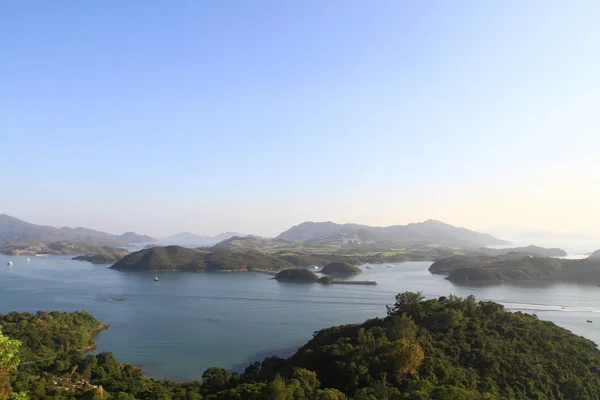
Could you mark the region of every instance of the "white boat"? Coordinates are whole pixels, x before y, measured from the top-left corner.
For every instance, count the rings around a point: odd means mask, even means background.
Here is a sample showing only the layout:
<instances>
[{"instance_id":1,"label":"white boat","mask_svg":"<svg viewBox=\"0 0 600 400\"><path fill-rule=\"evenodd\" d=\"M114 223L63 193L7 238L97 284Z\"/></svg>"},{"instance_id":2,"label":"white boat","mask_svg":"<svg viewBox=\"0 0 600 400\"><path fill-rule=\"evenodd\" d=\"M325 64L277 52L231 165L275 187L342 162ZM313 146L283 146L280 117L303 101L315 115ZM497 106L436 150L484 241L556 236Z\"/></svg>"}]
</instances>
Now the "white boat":
<instances>
[{"instance_id":1,"label":"white boat","mask_svg":"<svg viewBox=\"0 0 600 400\"><path fill-rule=\"evenodd\" d=\"M387 265L388 268L392 268L394 266L390 264L387 264Z\"/></svg>"},{"instance_id":2,"label":"white boat","mask_svg":"<svg viewBox=\"0 0 600 400\"><path fill-rule=\"evenodd\" d=\"M154 280L155 282L159 280L160 279L156 276L155 275Z\"/></svg>"},{"instance_id":3,"label":"white boat","mask_svg":"<svg viewBox=\"0 0 600 400\"><path fill-rule=\"evenodd\" d=\"M29 262L31 261L30 258L27 258L26 261Z\"/></svg>"},{"instance_id":4,"label":"white boat","mask_svg":"<svg viewBox=\"0 0 600 400\"><path fill-rule=\"evenodd\" d=\"M12 267L13 263L10 261L8 263L7 261L7 266Z\"/></svg>"}]
</instances>

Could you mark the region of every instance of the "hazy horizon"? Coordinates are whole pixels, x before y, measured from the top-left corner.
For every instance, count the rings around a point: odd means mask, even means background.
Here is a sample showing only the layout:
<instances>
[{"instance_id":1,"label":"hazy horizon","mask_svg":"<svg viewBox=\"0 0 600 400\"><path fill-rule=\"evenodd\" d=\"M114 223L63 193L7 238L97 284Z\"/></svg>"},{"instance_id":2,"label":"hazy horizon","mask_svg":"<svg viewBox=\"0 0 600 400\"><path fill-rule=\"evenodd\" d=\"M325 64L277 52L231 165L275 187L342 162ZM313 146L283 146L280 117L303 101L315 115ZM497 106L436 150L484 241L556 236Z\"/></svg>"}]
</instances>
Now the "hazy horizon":
<instances>
[{"instance_id":1,"label":"hazy horizon","mask_svg":"<svg viewBox=\"0 0 600 400\"><path fill-rule=\"evenodd\" d=\"M581 232L600 237L600 159L596 156L600 145L600 2L475 2L445 3L340 1L288 3L265 1L256 3L154 2L109 0L100 4L84 2L39 3L35 8L20 2L0 2L0 49L4 62L0 62L0 139L4 150L0 212L40 225L85 227L113 233L130 231L162 237L185 231L212 236L227 230L270 237L306 220L386 226L434 219L483 232L500 225L555 232Z\"/></svg>"}]
</instances>

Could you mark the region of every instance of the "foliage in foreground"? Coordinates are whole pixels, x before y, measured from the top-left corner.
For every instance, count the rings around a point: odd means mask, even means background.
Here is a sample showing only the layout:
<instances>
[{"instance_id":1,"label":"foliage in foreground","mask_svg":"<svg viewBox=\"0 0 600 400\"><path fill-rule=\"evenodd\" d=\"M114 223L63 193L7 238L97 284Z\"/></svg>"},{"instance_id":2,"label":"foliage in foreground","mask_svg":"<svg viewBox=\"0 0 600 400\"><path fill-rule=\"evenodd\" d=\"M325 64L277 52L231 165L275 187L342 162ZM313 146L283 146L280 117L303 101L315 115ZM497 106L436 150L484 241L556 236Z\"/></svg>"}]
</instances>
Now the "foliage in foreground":
<instances>
[{"instance_id":1,"label":"foliage in foreground","mask_svg":"<svg viewBox=\"0 0 600 400\"><path fill-rule=\"evenodd\" d=\"M388 308L388 317L369 320L363 323L333 327L316 332L313 338L292 357L286 360L274 356L252 364L240 375L218 367L208 368L202 376L203 381L179 383L148 378L135 366L117 362L110 353L85 356L70 345L73 339L56 337L57 332L68 337L68 330L40 329L44 325L29 324L23 328L27 334L13 328L31 317L26 315L11 322L13 334L36 337L39 341L24 340L23 354L35 350L26 348L28 343L56 354L58 358L48 363L22 364L10 380L14 390L29 392L31 398L60 399L98 399L120 399L297 400L341 400L346 398L358 400L481 399L595 399L600 397L600 353L595 344L549 322L541 321L531 315L507 312L501 305L491 302L476 302L473 297L462 299L452 296L426 301L420 294L407 292L397 295L395 304ZM53 317L74 325L84 316L68 320L68 313Z\"/></svg>"}]
</instances>

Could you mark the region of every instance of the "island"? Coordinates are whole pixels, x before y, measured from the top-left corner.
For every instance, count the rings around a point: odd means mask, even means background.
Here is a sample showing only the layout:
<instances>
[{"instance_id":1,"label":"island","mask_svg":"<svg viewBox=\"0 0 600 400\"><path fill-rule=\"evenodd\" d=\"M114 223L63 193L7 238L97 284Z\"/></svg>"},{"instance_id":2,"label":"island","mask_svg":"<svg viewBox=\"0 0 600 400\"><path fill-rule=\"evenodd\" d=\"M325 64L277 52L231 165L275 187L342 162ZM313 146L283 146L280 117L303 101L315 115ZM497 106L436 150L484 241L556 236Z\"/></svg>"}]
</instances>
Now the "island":
<instances>
[{"instance_id":1,"label":"island","mask_svg":"<svg viewBox=\"0 0 600 400\"><path fill-rule=\"evenodd\" d=\"M600 249L598 250L597 250L590 254L588 258L591 259L600 259Z\"/></svg>"},{"instance_id":2,"label":"island","mask_svg":"<svg viewBox=\"0 0 600 400\"><path fill-rule=\"evenodd\" d=\"M293 268L291 269L286 269L281 271L276 275L274 279L281 281L304 282L315 282L319 281L319 277L313 272L306 269L298 268Z\"/></svg>"},{"instance_id":3,"label":"island","mask_svg":"<svg viewBox=\"0 0 600 400\"><path fill-rule=\"evenodd\" d=\"M430 273L446 275L449 281L460 283L494 283L510 281L553 281L574 282L596 284L600 284L600 259L591 258L574 260L535 256L527 253L515 252L498 256L454 256L434 262L429 269Z\"/></svg>"},{"instance_id":4,"label":"island","mask_svg":"<svg viewBox=\"0 0 600 400\"><path fill-rule=\"evenodd\" d=\"M252 251L192 249L180 246L156 246L132 253L122 258L109 268L118 270L141 271L170 271L207 272L244 272L256 269L271 271L277 271L295 267L291 263L275 256Z\"/></svg>"},{"instance_id":5,"label":"island","mask_svg":"<svg viewBox=\"0 0 600 400\"><path fill-rule=\"evenodd\" d=\"M324 274L331 275L355 275L363 273L360 268L356 267L351 264L347 262L333 262L326 265L320 272Z\"/></svg>"},{"instance_id":6,"label":"island","mask_svg":"<svg viewBox=\"0 0 600 400\"><path fill-rule=\"evenodd\" d=\"M420 293L405 292L397 294L385 317L375 317L364 322L321 329L290 358L269 357L251 364L237 374L215 365L202 373L202 381L181 382L148 378L138 366L120 362L111 353L85 354L86 349L94 347L94 332L106 327L86 312L65 313L51 312L0 314L0 346L10 351L0 352L0 365L4 365L0 379L1 395L7 398L23 398L25 393L30 399L102 399L236 399L253 400L295 398L327 400L360 399L571 399L595 399L600 391L600 352L595 343L534 315L506 311L502 305L488 301L478 301L472 296L463 299L452 295L426 300Z\"/></svg>"}]
</instances>

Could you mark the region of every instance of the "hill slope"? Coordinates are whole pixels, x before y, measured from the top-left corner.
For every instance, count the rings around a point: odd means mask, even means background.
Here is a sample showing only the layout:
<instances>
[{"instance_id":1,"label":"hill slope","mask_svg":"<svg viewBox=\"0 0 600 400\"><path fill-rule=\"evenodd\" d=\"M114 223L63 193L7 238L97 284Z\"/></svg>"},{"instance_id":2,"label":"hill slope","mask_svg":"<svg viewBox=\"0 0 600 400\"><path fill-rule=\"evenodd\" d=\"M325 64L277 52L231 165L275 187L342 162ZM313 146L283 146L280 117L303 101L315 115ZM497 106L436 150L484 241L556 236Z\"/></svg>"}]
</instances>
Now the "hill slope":
<instances>
[{"instance_id":1,"label":"hill slope","mask_svg":"<svg viewBox=\"0 0 600 400\"><path fill-rule=\"evenodd\" d=\"M338 224L331 222L305 222L290 229L280 234L277 238L281 240L305 242L312 241L341 240L374 241L387 239L409 241L436 243L465 246L480 246L506 244L507 242L489 235L450 225L434 220L429 220L424 222L405 225L398 225L386 227L376 227L354 224Z\"/></svg>"},{"instance_id":2,"label":"hill slope","mask_svg":"<svg viewBox=\"0 0 600 400\"><path fill-rule=\"evenodd\" d=\"M276 399L341 400L348 398L356 400L450 399L454 400L565 399L573 400L596 399L600 397L600 352L594 343L533 315L508 312L499 304L485 301L478 302L471 296L463 300L452 295L434 300L426 300L418 293L405 292L397 295L385 318L375 318L360 324L338 326L320 330L289 359L271 357L248 366L243 374L235 375L222 368L210 367L202 374L203 382L161 381L145 377L139 367L117 362L111 353L83 354L83 350L94 346L89 334L106 327L87 313L40 312L33 314L14 312L0 317L0 321L7 336L24 341L18 353L22 361L18 371L9 371L10 386L16 391L28 392L31 399L89 399L105 397L124 399L176 399L253 400Z\"/></svg>"},{"instance_id":3,"label":"hill slope","mask_svg":"<svg viewBox=\"0 0 600 400\"><path fill-rule=\"evenodd\" d=\"M561 259L535 256L525 253L513 253L497 256L454 256L434 262L428 270L433 273L447 275L447 279L454 282L486 282L491 283L495 282L525 280L549 280L600 284L600 259Z\"/></svg>"},{"instance_id":4,"label":"hill slope","mask_svg":"<svg viewBox=\"0 0 600 400\"><path fill-rule=\"evenodd\" d=\"M156 240L148 236L140 235L133 232L128 232L122 235L115 235L82 227L74 228L65 227L59 228L48 226L36 225L4 214L0 214L0 243L9 243L24 240L37 240L51 242L68 241L86 243L121 244Z\"/></svg>"},{"instance_id":5,"label":"hill slope","mask_svg":"<svg viewBox=\"0 0 600 400\"><path fill-rule=\"evenodd\" d=\"M156 246L151 248L141 250L126 256L109 268L120 270L146 271L246 271L251 268L270 270L278 270L294 267L291 263L277 257L247 250L243 252L222 250L210 251L191 249L179 246Z\"/></svg>"}]
</instances>

